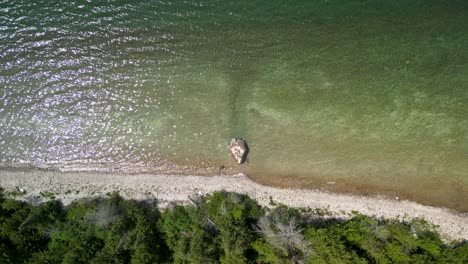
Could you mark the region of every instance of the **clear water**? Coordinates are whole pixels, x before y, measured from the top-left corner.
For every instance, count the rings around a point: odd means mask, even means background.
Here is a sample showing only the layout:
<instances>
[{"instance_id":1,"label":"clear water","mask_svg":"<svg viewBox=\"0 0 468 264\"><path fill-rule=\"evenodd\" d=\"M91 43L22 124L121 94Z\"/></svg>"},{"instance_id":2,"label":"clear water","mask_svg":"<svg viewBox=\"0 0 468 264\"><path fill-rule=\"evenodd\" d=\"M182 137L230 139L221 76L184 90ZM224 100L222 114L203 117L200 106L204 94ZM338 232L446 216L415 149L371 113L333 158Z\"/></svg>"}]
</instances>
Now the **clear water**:
<instances>
[{"instance_id":1,"label":"clear water","mask_svg":"<svg viewBox=\"0 0 468 264\"><path fill-rule=\"evenodd\" d=\"M29 1L0 1L0 161L4 168L18 165L66 170L109 170L132 172L216 173L221 165L231 172L242 170L257 181L285 186L321 187L333 190L393 194L422 202L468 211L468 26L468 5L461 1L301 1L131 1ZM232 137L245 138L250 146L249 163L238 168L225 148Z\"/></svg>"}]
</instances>

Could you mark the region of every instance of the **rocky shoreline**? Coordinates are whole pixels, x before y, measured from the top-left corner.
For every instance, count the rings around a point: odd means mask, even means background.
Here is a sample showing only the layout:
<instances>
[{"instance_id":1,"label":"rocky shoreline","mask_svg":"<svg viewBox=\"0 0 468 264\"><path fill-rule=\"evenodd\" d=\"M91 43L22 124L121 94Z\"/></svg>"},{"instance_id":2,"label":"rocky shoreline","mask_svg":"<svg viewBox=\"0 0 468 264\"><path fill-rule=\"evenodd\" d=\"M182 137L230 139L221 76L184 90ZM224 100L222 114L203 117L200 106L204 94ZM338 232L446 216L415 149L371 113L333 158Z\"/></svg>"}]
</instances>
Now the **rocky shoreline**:
<instances>
[{"instance_id":1,"label":"rocky shoreline","mask_svg":"<svg viewBox=\"0 0 468 264\"><path fill-rule=\"evenodd\" d=\"M124 197L138 200L149 199L157 199L160 206L164 207L173 202L188 203L190 196L198 194L200 195L222 190L248 194L262 205L269 206L272 201L294 207L317 209L325 209L331 216L347 218L355 211L371 216L409 220L415 218L422 218L435 225L439 226L439 231L446 240L468 240L468 215L444 208L426 206L409 201L393 200L382 197L367 197L343 194L330 193L316 190L290 189L282 189L261 185L252 181L245 174L211 176L161 175L144 174L130 175L98 172L90 173L66 173L47 171L0 171L0 185L9 196L35 203L39 203L52 198L60 199L65 205L81 198L103 196L109 193L117 191Z\"/></svg>"}]
</instances>

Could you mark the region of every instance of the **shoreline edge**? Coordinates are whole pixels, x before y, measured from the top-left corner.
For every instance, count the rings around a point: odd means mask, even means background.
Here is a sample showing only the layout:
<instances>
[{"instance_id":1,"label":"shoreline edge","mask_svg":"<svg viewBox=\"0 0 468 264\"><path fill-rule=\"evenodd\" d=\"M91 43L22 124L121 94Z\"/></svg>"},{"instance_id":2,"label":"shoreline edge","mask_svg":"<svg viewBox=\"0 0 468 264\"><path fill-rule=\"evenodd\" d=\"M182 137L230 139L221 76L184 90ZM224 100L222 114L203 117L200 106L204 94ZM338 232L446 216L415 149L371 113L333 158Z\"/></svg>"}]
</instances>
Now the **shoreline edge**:
<instances>
[{"instance_id":1,"label":"shoreline edge","mask_svg":"<svg viewBox=\"0 0 468 264\"><path fill-rule=\"evenodd\" d=\"M325 209L332 213L332 217L348 218L356 211L365 215L407 221L417 218L421 218L438 227L438 231L444 240L468 240L468 214L449 209L422 205L415 202L403 200L393 200L380 196L367 197L347 194L331 193L318 190L302 189L281 189L256 183L243 174L210 176L165 175L142 174L134 175L87 172L68 173L52 171L0 171L0 185L6 194L15 192L20 194L13 198L34 203L42 202L53 196L66 205L76 200L84 198L104 196L108 193L117 192L124 198L140 200L151 199L157 199L159 207L163 208L173 202L188 204L190 196L207 194L222 190L246 194L263 206L269 206L271 201L298 208Z\"/></svg>"}]
</instances>

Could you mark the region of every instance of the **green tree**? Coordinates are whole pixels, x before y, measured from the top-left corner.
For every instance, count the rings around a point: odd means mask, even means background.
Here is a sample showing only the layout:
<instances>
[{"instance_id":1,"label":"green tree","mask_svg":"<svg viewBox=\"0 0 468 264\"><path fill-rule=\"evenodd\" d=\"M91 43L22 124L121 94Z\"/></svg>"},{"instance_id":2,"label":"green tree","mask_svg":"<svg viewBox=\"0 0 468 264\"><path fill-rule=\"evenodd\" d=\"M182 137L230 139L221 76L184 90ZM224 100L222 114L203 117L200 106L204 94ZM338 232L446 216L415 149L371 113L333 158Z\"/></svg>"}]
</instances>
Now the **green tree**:
<instances>
[{"instance_id":1,"label":"green tree","mask_svg":"<svg viewBox=\"0 0 468 264\"><path fill-rule=\"evenodd\" d=\"M2 246L0 247L1 253L5 258L17 263L26 261L33 253L43 250L47 246L48 238L44 234L33 225L31 223L33 218L38 222L47 220L47 216L38 215L38 212L48 213L48 211L29 205L23 202L16 201L12 199L6 199L2 201L0 217L0 241L2 241Z\"/></svg>"},{"instance_id":2,"label":"green tree","mask_svg":"<svg viewBox=\"0 0 468 264\"><path fill-rule=\"evenodd\" d=\"M175 205L162 214L162 229L166 238L167 244L174 254L174 262L179 263L218 263L220 255L219 245L218 232L213 226L209 219L203 214L203 210L193 206L184 206Z\"/></svg>"},{"instance_id":3,"label":"green tree","mask_svg":"<svg viewBox=\"0 0 468 264\"><path fill-rule=\"evenodd\" d=\"M441 256L438 260L439 263L444 264L463 264L468 263L468 241L464 241L463 243L452 248L453 247L447 247L441 252Z\"/></svg>"},{"instance_id":4,"label":"green tree","mask_svg":"<svg viewBox=\"0 0 468 264\"><path fill-rule=\"evenodd\" d=\"M124 200L117 194L112 194L107 198L75 203L69 207L65 221L58 226L56 231L52 235L46 251L37 254L32 258L32 263L66 263L147 263L164 262L167 255L161 233L159 232L157 223L159 216L159 211L154 208L147 209L142 205L132 200Z\"/></svg>"},{"instance_id":5,"label":"green tree","mask_svg":"<svg viewBox=\"0 0 468 264\"><path fill-rule=\"evenodd\" d=\"M256 202L245 195L227 192L217 192L212 195L207 197L207 201L205 205L206 214L214 223L220 234L221 246L223 253L221 256L221 263L245 263L254 257L255 252L250 244L256 239L257 235L253 230L253 226L264 213L262 208Z\"/></svg>"},{"instance_id":6,"label":"green tree","mask_svg":"<svg viewBox=\"0 0 468 264\"><path fill-rule=\"evenodd\" d=\"M309 263L318 264L326 263L335 264L344 264L367 263L366 259L358 255L354 249L348 247L342 237L343 229L338 224L334 223L321 228L315 228L312 226L308 226L305 231L305 239L309 241L313 246L314 252L309 259Z\"/></svg>"},{"instance_id":7,"label":"green tree","mask_svg":"<svg viewBox=\"0 0 468 264\"><path fill-rule=\"evenodd\" d=\"M161 213L155 203L126 200L115 193L105 198L80 200L65 208L59 201L54 200L37 205L31 205L11 199L4 198L0 188L0 263L132 263L136 264L153 263L305 263L468 263L468 246L466 242L444 245L434 227L422 220L407 222L372 218L357 214L350 220L315 220L295 209L279 206L265 214L264 210L254 201L245 195L226 192L219 192L197 199L192 206L175 205Z\"/></svg>"}]
</instances>

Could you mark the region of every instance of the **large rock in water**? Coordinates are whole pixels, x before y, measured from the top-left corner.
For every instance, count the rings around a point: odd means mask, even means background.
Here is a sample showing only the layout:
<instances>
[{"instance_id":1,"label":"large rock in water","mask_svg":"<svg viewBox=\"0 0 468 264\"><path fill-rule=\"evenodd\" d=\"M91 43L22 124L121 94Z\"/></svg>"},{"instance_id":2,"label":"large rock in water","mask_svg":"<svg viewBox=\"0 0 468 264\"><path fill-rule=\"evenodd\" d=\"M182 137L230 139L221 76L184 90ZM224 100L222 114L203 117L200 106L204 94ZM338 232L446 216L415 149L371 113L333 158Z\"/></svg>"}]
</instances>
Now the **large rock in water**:
<instances>
[{"instance_id":1,"label":"large rock in water","mask_svg":"<svg viewBox=\"0 0 468 264\"><path fill-rule=\"evenodd\" d=\"M233 138L230 143L229 148L230 151L235 160L239 163L237 164L242 164L245 160L248 150L247 145L245 141L241 139Z\"/></svg>"}]
</instances>

